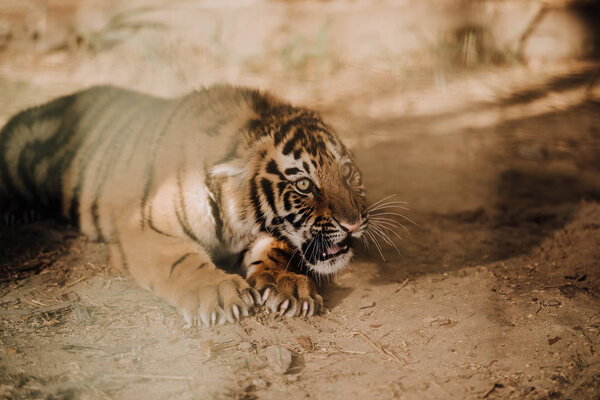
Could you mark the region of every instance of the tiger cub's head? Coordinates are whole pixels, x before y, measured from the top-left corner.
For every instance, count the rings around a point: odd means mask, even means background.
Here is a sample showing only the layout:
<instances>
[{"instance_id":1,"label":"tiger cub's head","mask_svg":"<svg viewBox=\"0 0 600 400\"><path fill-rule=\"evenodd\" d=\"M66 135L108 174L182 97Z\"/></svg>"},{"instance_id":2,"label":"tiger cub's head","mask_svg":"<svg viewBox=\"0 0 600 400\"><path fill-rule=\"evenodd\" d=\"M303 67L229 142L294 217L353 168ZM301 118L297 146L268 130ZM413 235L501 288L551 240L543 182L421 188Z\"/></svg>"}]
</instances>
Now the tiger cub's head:
<instances>
[{"instance_id":1,"label":"tiger cub's head","mask_svg":"<svg viewBox=\"0 0 600 400\"><path fill-rule=\"evenodd\" d=\"M253 128L260 130L260 149L257 153L251 178L249 195L256 218L262 229L276 237L286 240L302 258L309 269L319 274L332 274L346 266L352 256L352 238L360 238L368 225L368 213L361 175L353 157L340 140L318 115L309 110L287 107L264 118Z\"/></svg>"}]
</instances>

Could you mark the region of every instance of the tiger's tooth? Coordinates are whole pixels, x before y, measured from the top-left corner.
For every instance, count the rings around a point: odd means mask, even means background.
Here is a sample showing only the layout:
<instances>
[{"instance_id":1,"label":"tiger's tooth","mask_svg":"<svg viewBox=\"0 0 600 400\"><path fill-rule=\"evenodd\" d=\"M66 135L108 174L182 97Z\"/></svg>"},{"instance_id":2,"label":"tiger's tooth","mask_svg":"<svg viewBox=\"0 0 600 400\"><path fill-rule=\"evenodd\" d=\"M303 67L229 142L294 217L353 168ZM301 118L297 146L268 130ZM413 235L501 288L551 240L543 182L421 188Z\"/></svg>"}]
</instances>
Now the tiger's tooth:
<instances>
[{"instance_id":1,"label":"tiger's tooth","mask_svg":"<svg viewBox=\"0 0 600 400\"><path fill-rule=\"evenodd\" d=\"M322 257L326 257L326 253L324 251L322 254Z\"/></svg>"}]
</instances>

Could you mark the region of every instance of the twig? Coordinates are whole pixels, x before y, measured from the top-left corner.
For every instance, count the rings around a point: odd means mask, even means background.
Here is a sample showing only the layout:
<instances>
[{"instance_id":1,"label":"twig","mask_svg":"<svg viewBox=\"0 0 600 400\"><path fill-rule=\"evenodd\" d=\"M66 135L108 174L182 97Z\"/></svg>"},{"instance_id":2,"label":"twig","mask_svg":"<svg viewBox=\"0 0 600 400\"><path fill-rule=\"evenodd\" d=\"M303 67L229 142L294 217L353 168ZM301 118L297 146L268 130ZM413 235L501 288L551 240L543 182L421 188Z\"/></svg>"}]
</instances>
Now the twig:
<instances>
[{"instance_id":1,"label":"twig","mask_svg":"<svg viewBox=\"0 0 600 400\"><path fill-rule=\"evenodd\" d=\"M339 352L347 354L352 354L363 355L368 354L367 352L359 351L347 350L341 349L337 349L337 352Z\"/></svg>"},{"instance_id":2,"label":"twig","mask_svg":"<svg viewBox=\"0 0 600 400\"><path fill-rule=\"evenodd\" d=\"M175 380L191 380L194 378L187 376L165 375L136 374L108 374L104 377L111 378L129 378L150 379L154 379Z\"/></svg>"},{"instance_id":3,"label":"twig","mask_svg":"<svg viewBox=\"0 0 600 400\"><path fill-rule=\"evenodd\" d=\"M68 288L73 286L80 282L89 278L93 275L95 274L91 273L84 276L83 276L68 284L65 286Z\"/></svg>"},{"instance_id":4,"label":"twig","mask_svg":"<svg viewBox=\"0 0 600 400\"><path fill-rule=\"evenodd\" d=\"M95 350L104 352L113 355L121 354L130 352L132 350L129 348L110 348L103 346L92 346L81 344L67 344L60 347L64 350L79 350L77 349L86 350Z\"/></svg>"},{"instance_id":5,"label":"twig","mask_svg":"<svg viewBox=\"0 0 600 400\"><path fill-rule=\"evenodd\" d=\"M410 279L408 278L404 280L400 285L394 292L395 293L397 293L403 288L407 285Z\"/></svg>"},{"instance_id":6,"label":"twig","mask_svg":"<svg viewBox=\"0 0 600 400\"><path fill-rule=\"evenodd\" d=\"M487 391L482 397L483 398L487 398L491 393L495 391L496 388L503 388L504 386L503 384L496 382L492 387L492 388Z\"/></svg>"},{"instance_id":7,"label":"twig","mask_svg":"<svg viewBox=\"0 0 600 400\"><path fill-rule=\"evenodd\" d=\"M357 332L357 334L379 353L383 355L391 358L392 360L404 365L406 365L406 362L402 360L392 352L388 349L384 348L384 347L377 344L366 335L365 334L361 332Z\"/></svg>"},{"instance_id":8,"label":"twig","mask_svg":"<svg viewBox=\"0 0 600 400\"><path fill-rule=\"evenodd\" d=\"M22 310L17 309L11 310L0 310L0 317L12 318L16 318L20 317L23 319L27 319L33 315L43 313L51 313L59 311L68 308L73 304L75 300L58 303L51 306L41 307L36 309Z\"/></svg>"}]
</instances>

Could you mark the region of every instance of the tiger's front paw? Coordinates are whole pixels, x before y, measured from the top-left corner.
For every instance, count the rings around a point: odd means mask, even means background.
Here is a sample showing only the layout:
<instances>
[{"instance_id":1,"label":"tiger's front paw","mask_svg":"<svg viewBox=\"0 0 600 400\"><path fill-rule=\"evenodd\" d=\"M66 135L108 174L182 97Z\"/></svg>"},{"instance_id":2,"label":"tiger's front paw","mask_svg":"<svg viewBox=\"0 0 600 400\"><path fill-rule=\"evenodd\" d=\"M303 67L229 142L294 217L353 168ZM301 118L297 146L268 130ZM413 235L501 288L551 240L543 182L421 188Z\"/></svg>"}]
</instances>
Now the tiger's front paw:
<instances>
[{"instance_id":1,"label":"tiger's front paw","mask_svg":"<svg viewBox=\"0 0 600 400\"><path fill-rule=\"evenodd\" d=\"M249 287L247 283L240 276L223 273L217 269L210 278L204 275L202 280L191 279L187 282L182 282L177 294L175 303L187 322L191 326L202 326L211 327L229 322L234 323L249 315L255 305L260 304L261 297L257 291Z\"/></svg>"},{"instance_id":2,"label":"tiger's front paw","mask_svg":"<svg viewBox=\"0 0 600 400\"><path fill-rule=\"evenodd\" d=\"M322 297L318 294L315 283L311 278L307 276L284 271L274 276L270 271L255 272L248 278L248 282L261 294L261 302L272 311L288 317L292 317L299 316L303 317L318 314L323 310L323 302Z\"/></svg>"},{"instance_id":3,"label":"tiger's front paw","mask_svg":"<svg viewBox=\"0 0 600 400\"><path fill-rule=\"evenodd\" d=\"M272 311L289 317L300 316L310 316L321 313L323 306L322 297L318 294L315 282L308 276L288 271L288 267L296 262L293 258L296 251L284 242L270 237L266 237L258 240L252 249L246 255L244 261L248 275L246 281L261 294L261 303Z\"/></svg>"}]
</instances>

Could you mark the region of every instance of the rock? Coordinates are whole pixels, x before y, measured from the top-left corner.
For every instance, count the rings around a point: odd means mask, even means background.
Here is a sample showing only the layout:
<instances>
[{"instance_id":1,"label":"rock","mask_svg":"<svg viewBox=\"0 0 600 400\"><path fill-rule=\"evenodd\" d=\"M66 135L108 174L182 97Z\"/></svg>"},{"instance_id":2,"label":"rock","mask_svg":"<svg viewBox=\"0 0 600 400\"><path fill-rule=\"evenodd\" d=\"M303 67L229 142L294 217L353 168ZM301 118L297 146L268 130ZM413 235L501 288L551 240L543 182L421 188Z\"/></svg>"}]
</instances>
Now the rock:
<instances>
[{"instance_id":1,"label":"rock","mask_svg":"<svg viewBox=\"0 0 600 400\"><path fill-rule=\"evenodd\" d=\"M252 381L252 383L256 389L263 389L267 387L268 385L268 381L267 383L264 379L258 378L254 378Z\"/></svg>"},{"instance_id":2,"label":"rock","mask_svg":"<svg viewBox=\"0 0 600 400\"><path fill-rule=\"evenodd\" d=\"M292 352L288 349L284 347L280 346L269 346L266 351L266 354L269 365L274 371L284 374L288 371L292 363Z\"/></svg>"}]
</instances>

